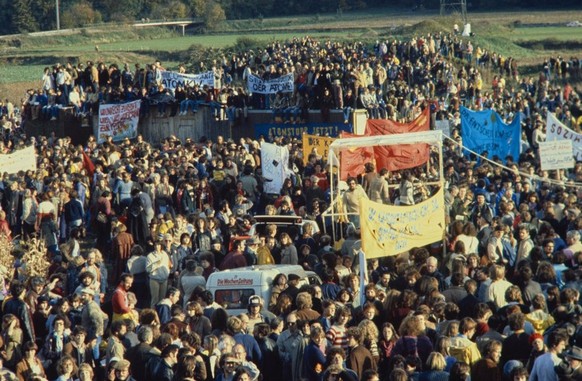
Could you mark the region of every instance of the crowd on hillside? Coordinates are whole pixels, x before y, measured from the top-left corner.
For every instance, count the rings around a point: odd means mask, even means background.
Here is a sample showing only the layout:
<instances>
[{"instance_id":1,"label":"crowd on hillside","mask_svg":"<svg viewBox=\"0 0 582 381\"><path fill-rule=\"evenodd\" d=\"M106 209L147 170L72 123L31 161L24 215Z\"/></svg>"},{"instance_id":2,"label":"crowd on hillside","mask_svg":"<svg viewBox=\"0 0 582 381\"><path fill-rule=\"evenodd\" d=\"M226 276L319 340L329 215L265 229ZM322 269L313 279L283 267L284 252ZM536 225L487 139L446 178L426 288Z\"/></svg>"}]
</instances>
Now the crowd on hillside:
<instances>
[{"instance_id":1,"label":"crowd on hillside","mask_svg":"<svg viewBox=\"0 0 582 381\"><path fill-rule=\"evenodd\" d=\"M275 143L289 146L292 174L277 195L264 193L260 150L264 139L234 141L222 138L181 141L171 136L155 147L142 138L98 144L93 136L83 145L73 145L69 139L55 136L26 137L13 107L2 106L3 142L0 151L7 154L31 144L37 148L38 170L1 176L0 234L26 242L40 236L51 262L46 276L24 277L18 269L29 264L16 260L16 270L4 268L5 285L0 339L3 379L35 380L198 381L282 380L286 381L461 380L581 380L582 371L582 330L580 326L582 163L553 177L539 169L538 145L545 137L545 113L549 111L577 131L582 111L578 94L569 84L559 86L552 72L519 80L513 61L472 47L455 36L431 35L409 41L379 42L375 46L322 42L306 37L226 59L214 66L229 94L228 75L238 84L249 70L267 76L296 70L296 96L312 99L315 107L345 108L353 105L344 98L351 93L363 100L371 91L385 101L385 113L368 104L369 117L411 120L427 107L436 118L451 118L455 127L443 147L447 234L442 246L419 247L398 255L368 261L364 293L360 293L358 219L339 223L322 214L329 207L330 168L318 155L302 151L301 140L275 137ZM41 89L30 91L21 111L22 123L34 117L57 118L40 100L83 94L93 100L77 105L81 112L95 112L99 103L152 95L160 64L135 71L90 64L86 68L69 65L46 70ZM462 103L472 108L495 108L506 120L523 113L522 155L515 157L485 159L461 156L458 112ZM434 193L438 174L424 166L394 173L369 165L363 175L348 179L341 200L348 217L358 213L357 198L366 197L385 204L412 205ZM206 287L206 279L216 271L272 263L298 265L317 274L323 284L299 287L298 275L278 275L273 281L269 301L253 294L246 302L248 312L233 317ZM256 215L302 216L304 224L296 234L281 231L273 223L257 236L248 236ZM492 92L484 91L480 73L486 66L496 71ZM271 108L275 98L250 96L249 103ZM223 84L214 89L204 89L209 100L221 98ZM332 236L332 224L345 234ZM513 77L516 86L506 86L505 79ZM451 58L464 59L458 68Z\"/></svg>"},{"instance_id":2,"label":"crowd on hillside","mask_svg":"<svg viewBox=\"0 0 582 381\"><path fill-rule=\"evenodd\" d=\"M71 107L74 113L82 117L95 113L99 104L125 102L141 99L142 103L141 115L173 116L196 112L200 106L210 107L215 117L237 123L245 117L248 109L268 109L287 122L306 121L309 109L320 109L326 121L329 117L329 109L343 109L346 122L354 109L366 109L371 118L410 119L412 106L427 99L438 102L446 110L452 100L479 107L495 107L506 114L521 106L509 104L518 101L528 117L530 111L523 102L538 103L552 97L552 89L536 87L546 85L549 80L582 78L580 60L574 57L567 60L560 57L547 59L541 66L541 78L519 78L517 60L472 45L471 41L457 36L440 33L415 38L408 41L386 40L369 47L360 42L344 43L317 40L307 37L293 39L287 43L274 42L262 50L242 52L208 62L193 63L190 70L196 72L214 71L214 88L195 86L165 88L161 81L161 72L166 70L159 61L144 66L123 64L123 70L117 63L89 62L75 65L68 63L45 68L40 89L29 89L27 117L56 120L61 109ZM291 73L294 77L294 92L267 95L247 92L247 81L251 73L267 81ZM482 69L494 74L492 91L484 91ZM186 73L185 65L180 65L176 72ZM520 85L513 88L505 84L507 80ZM516 99L519 91L522 97Z\"/></svg>"}]
</instances>

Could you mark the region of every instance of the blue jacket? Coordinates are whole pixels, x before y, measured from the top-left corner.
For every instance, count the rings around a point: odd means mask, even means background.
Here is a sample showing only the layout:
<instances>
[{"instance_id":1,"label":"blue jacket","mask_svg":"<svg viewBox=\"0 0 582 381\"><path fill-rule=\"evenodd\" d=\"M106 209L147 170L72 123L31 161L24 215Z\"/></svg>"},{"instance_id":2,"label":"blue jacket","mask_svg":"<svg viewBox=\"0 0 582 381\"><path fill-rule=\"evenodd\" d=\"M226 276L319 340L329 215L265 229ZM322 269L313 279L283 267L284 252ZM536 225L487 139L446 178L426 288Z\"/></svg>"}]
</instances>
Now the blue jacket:
<instances>
[{"instance_id":1,"label":"blue jacket","mask_svg":"<svg viewBox=\"0 0 582 381\"><path fill-rule=\"evenodd\" d=\"M66 222L69 222L78 220L82 220L84 216L84 211L82 203L79 199L72 199L64 205L65 219Z\"/></svg>"},{"instance_id":2,"label":"blue jacket","mask_svg":"<svg viewBox=\"0 0 582 381\"><path fill-rule=\"evenodd\" d=\"M165 324L170 321L172 317L171 314L171 306L169 301L170 300L166 298L159 302L155 307L157 313L159 317L160 321L162 325Z\"/></svg>"},{"instance_id":3,"label":"blue jacket","mask_svg":"<svg viewBox=\"0 0 582 381\"><path fill-rule=\"evenodd\" d=\"M322 380L323 370L325 368L326 360L325 356L319 347L311 340L307 346L304 351L303 358L303 369L302 376L306 378L310 381L318 381Z\"/></svg>"},{"instance_id":4,"label":"blue jacket","mask_svg":"<svg viewBox=\"0 0 582 381\"><path fill-rule=\"evenodd\" d=\"M247 355L246 360L251 361L260 366L262 361L262 353L259 346L257 342L253 336L248 334L244 334L239 332L233 336L234 339L237 344L241 344L245 349Z\"/></svg>"}]
</instances>

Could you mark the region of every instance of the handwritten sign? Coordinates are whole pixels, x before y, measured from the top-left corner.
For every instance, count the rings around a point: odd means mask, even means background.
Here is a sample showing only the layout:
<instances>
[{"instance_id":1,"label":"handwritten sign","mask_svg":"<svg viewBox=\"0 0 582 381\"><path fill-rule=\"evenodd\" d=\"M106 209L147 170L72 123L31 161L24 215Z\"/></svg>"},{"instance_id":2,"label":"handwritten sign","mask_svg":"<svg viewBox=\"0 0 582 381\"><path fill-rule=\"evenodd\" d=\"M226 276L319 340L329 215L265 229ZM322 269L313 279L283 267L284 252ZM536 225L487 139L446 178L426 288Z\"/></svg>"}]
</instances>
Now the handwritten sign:
<instances>
[{"instance_id":1,"label":"handwritten sign","mask_svg":"<svg viewBox=\"0 0 582 381\"><path fill-rule=\"evenodd\" d=\"M362 248L368 259L396 255L415 247L419 247L436 242L442 239L445 228L445 212L443 187L433 197L421 203L411 206L403 206L385 205L371 201L366 198L360 199L360 212L362 243Z\"/></svg>"},{"instance_id":2,"label":"handwritten sign","mask_svg":"<svg viewBox=\"0 0 582 381\"><path fill-rule=\"evenodd\" d=\"M137 131L139 120L140 105L142 101L138 100L137 101L121 104L102 104L99 108L98 143L106 141L109 136L113 136L113 141L119 141L128 138L135 138L137 135Z\"/></svg>"},{"instance_id":3,"label":"handwritten sign","mask_svg":"<svg viewBox=\"0 0 582 381\"><path fill-rule=\"evenodd\" d=\"M316 154L326 160L328 156L329 152L329 147L335 139L333 138L317 136L318 135L303 134L303 161L305 165L308 163L308 156L316 150Z\"/></svg>"},{"instance_id":4,"label":"handwritten sign","mask_svg":"<svg viewBox=\"0 0 582 381\"><path fill-rule=\"evenodd\" d=\"M195 85L202 87L206 85L213 88L215 84L214 71L209 71L198 74L188 74L169 71L161 71L161 80L165 88L173 90L179 86L183 88L188 87L192 87Z\"/></svg>"},{"instance_id":5,"label":"handwritten sign","mask_svg":"<svg viewBox=\"0 0 582 381\"><path fill-rule=\"evenodd\" d=\"M573 142L570 140L559 140L555 141L548 141L539 143L540 162L542 170L552 170L569 168L573 168L575 164L573 156Z\"/></svg>"},{"instance_id":6,"label":"handwritten sign","mask_svg":"<svg viewBox=\"0 0 582 381\"><path fill-rule=\"evenodd\" d=\"M264 80L256 76L251 74L248 78L247 88L250 93L267 94L275 94L278 92L289 93L294 91L294 78L293 74L289 74L276 78L268 80Z\"/></svg>"},{"instance_id":7,"label":"handwritten sign","mask_svg":"<svg viewBox=\"0 0 582 381\"><path fill-rule=\"evenodd\" d=\"M17 173L20 171L24 171L31 170L36 171L37 167L36 162L36 156L35 151L33 145L28 147L20 150L17 150L9 154L0 154L0 172L5 173L12 174Z\"/></svg>"}]
</instances>

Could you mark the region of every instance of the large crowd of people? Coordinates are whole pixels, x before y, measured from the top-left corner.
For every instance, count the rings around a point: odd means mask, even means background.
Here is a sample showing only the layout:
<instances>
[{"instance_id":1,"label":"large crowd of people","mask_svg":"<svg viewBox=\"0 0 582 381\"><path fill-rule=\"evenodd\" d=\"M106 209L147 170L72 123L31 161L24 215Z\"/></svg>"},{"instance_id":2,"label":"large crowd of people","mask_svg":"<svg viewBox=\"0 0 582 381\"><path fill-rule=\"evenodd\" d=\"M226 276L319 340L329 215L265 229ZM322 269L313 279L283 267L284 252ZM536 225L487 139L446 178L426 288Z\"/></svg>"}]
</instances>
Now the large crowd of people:
<instances>
[{"instance_id":1,"label":"large crowd of people","mask_svg":"<svg viewBox=\"0 0 582 381\"><path fill-rule=\"evenodd\" d=\"M51 265L43 276L26 277L19 268L32 265L15 259L15 269L5 269L0 339L2 379L37 380L289 381L458 380L581 380L582 370L582 330L580 326L582 162L570 170L551 173L540 170L538 146L545 138L545 113L550 112L579 133L582 110L577 92L568 82L580 79L578 59L545 61L537 78L519 78L515 60L481 49L455 35L435 34L404 41L383 41L369 46L301 38L205 64L216 73L215 88L164 89L159 80L160 63L121 71L115 64L59 65L45 70L40 88L30 90L19 111L8 101L2 105L3 138L0 154L11 153L33 143L37 153L37 169L1 176L0 234L18 244L40 237ZM73 145L68 137L25 135L26 123L39 118L58 119L58 108L73 106L78 114L95 113L101 103L126 101L143 99L143 116L155 105L159 114L170 115L209 106L218 118L244 118L245 108L270 109L283 121L298 122L309 116L303 109L342 109L347 120L352 109L366 109L370 118L410 121L428 107L434 119L451 119L454 129L443 145L444 179L439 179L434 164L393 173L369 164L360 176L349 179L341 199L349 218L339 221L324 215L330 204L330 166L315 153L303 152L300 139L274 137L274 143L289 146L291 174L278 194L264 193L260 149L264 139L244 138L237 142L221 137L181 141L173 136L154 146L139 136L134 140L97 142L93 136L83 145ZM447 232L442 243L368 260L365 286L360 284L358 254L360 230L356 198L365 197L384 204L411 205L434 194L439 180L445 189ZM275 276L268 300L252 294L247 312L232 317L206 287L206 279L215 272L260 264L296 264L318 275L323 283L299 288L297 274ZM518 157L463 156L459 115L461 104L472 109L493 108L506 120L522 114L522 154ZM246 95L244 80L252 73L266 79L289 73L295 74L295 90L292 94ZM271 223L256 236L249 236L256 215L302 216L304 225L292 235ZM493 77L490 92L482 79L485 72Z\"/></svg>"}]
</instances>

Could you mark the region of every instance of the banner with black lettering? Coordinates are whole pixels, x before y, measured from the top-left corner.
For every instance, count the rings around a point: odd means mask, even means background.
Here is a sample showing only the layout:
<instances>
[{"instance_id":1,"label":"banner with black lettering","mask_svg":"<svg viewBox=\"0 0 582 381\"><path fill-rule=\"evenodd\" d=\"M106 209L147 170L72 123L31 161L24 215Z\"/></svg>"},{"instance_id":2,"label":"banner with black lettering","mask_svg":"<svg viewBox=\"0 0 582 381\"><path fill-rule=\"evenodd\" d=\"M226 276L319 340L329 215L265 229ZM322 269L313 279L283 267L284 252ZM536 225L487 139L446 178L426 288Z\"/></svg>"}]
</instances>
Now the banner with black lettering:
<instances>
[{"instance_id":1,"label":"banner with black lettering","mask_svg":"<svg viewBox=\"0 0 582 381\"><path fill-rule=\"evenodd\" d=\"M251 74L248 78L248 89L249 93L268 94L276 94L277 92L281 92L286 93L294 91L294 78L293 74L288 74L274 79L268 80L264 80L256 76Z\"/></svg>"},{"instance_id":2,"label":"banner with black lettering","mask_svg":"<svg viewBox=\"0 0 582 381\"><path fill-rule=\"evenodd\" d=\"M582 134L579 133L569 128L558 120L554 114L548 111L547 116L547 132L546 141L572 140L573 155L577 161L582 161Z\"/></svg>"},{"instance_id":3,"label":"banner with black lettering","mask_svg":"<svg viewBox=\"0 0 582 381\"><path fill-rule=\"evenodd\" d=\"M180 86L183 88L188 87L192 87L196 84L202 87L206 85L213 88L215 84L214 79L214 71L209 71L204 73L196 74L185 74L176 72L168 71L162 71L161 74L162 79L161 80L163 85L168 89L174 90L176 87Z\"/></svg>"}]
</instances>

